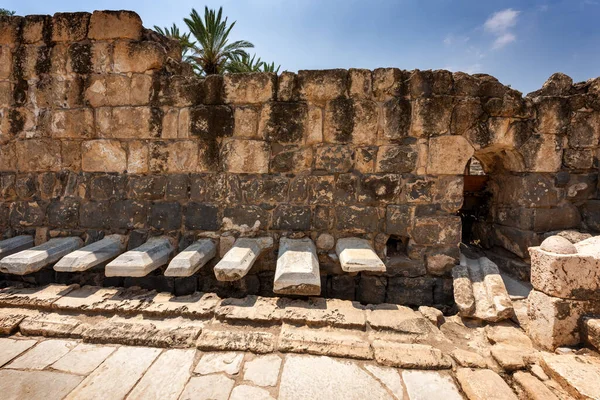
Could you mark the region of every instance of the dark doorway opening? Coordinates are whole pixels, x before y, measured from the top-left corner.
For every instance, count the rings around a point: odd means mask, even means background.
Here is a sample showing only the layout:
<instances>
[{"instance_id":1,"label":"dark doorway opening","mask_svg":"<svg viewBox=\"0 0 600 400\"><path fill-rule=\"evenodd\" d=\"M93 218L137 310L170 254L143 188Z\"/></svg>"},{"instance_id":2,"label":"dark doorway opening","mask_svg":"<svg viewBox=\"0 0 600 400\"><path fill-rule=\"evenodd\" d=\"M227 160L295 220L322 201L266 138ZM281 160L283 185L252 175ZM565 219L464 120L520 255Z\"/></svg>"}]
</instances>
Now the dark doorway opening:
<instances>
[{"instance_id":1,"label":"dark doorway opening","mask_svg":"<svg viewBox=\"0 0 600 400\"><path fill-rule=\"evenodd\" d=\"M492 195L487 186L488 185L489 177L485 172L480 161L473 157L468 162L465 169L464 180L464 198L463 205L459 212L462 222L462 242L468 245L480 246L485 239L479 237L478 232L482 232L480 225L485 225L486 222L490 222L490 203Z\"/></svg>"}]
</instances>

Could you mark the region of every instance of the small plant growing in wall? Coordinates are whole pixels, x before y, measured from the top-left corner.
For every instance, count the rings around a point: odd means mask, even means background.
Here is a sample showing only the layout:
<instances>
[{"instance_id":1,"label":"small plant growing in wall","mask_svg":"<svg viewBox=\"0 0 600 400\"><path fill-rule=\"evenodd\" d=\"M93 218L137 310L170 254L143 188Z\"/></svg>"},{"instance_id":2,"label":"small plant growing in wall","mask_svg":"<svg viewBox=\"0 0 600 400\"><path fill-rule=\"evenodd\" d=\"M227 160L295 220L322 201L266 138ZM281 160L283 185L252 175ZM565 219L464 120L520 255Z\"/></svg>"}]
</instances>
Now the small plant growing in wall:
<instances>
[{"instance_id":1,"label":"small plant growing in wall","mask_svg":"<svg viewBox=\"0 0 600 400\"><path fill-rule=\"evenodd\" d=\"M7 10L9 9L0 8L0 16L12 16L16 14L16 12L15 11Z\"/></svg>"}]
</instances>

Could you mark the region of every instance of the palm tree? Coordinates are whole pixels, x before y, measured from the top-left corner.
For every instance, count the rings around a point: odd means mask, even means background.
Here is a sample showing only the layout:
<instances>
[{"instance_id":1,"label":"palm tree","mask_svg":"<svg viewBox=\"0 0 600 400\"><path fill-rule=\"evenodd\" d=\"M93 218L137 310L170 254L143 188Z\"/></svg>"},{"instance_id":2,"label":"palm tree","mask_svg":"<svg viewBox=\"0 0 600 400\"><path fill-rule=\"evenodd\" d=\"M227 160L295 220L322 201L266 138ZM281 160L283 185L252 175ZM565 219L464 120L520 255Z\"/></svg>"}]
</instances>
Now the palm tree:
<instances>
[{"instance_id":1,"label":"palm tree","mask_svg":"<svg viewBox=\"0 0 600 400\"><path fill-rule=\"evenodd\" d=\"M276 69L273 61L271 64L264 62L262 64L262 72L267 72L278 73L281 66L279 64Z\"/></svg>"},{"instance_id":2,"label":"palm tree","mask_svg":"<svg viewBox=\"0 0 600 400\"><path fill-rule=\"evenodd\" d=\"M229 43L229 36L232 29L235 25L235 21L228 26L228 18L222 19L222 7L219 8L218 13L211 9L205 8L204 18L201 18L195 9L193 8L189 18L185 18L184 21L188 27L192 35L197 41L192 48L193 53L189 58L195 61L204 74L208 75L226 72L226 68L228 64L235 61L236 57L240 58L248 55L244 49L255 47L251 42L241 40Z\"/></svg>"},{"instance_id":3,"label":"palm tree","mask_svg":"<svg viewBox=\"0 0 600 400\"><path fill-rule=\"evenodd\" d=\"M0 16L13 16L17 13L15 11L11 11L7 9L1 8L0 9Z\"/></svg>"},{"instance_id":4,"label":"palm tree","mask_svg":"<svg viewBox=\"0 0 600 400\"><path fill-rule=\"evenodd\" d=\"M230 73L258 72L260 72L263 64L260 57L255 61L256 55L251 56L246 53L240 56L234 56L232 60L225 66L225 70Z\"/></svg>"},{"instance_id":5,"label":"palm tree","mask_svg":"<svg viewBox=\"0 0 600 400\"><path fill-rule=\"evenodd\" d=\"M182 49L182 57L184 61L187 61L189 54L196 42L190 42L190 33L181 33L179 27L175 23L170 27L162 28L158 26L154 25L154 30L158 33L169 38L179 41Z\"/></svg>"}]
</instances>

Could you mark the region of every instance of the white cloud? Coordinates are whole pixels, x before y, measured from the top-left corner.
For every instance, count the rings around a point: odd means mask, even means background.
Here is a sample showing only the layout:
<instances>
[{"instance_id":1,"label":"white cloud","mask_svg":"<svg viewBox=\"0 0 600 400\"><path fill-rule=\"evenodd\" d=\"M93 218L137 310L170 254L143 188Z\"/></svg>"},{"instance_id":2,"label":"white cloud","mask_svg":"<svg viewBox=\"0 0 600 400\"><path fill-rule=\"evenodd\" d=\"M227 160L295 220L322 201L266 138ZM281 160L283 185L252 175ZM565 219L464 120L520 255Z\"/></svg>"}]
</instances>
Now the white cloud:
<instances>
[{"instance_id":1,"label":"white cloud","mask_svg":"<svg viewBox=\"0 0 600 400\"><path fill-rule=\"evenodd\" d=\"M497 34L501 34L505 32L510 28L514 27L517 22L517 18L520 12L510 8L495 13L490 17L486 21L484 25L485 30L492 33Z\"/></svg>"},{"instance_id":2,"label":"white cloud","mask_svg":"<svg viewBox=\"0 0 600 400\"><path fill-rule=\"evenodd\" d=\"M510 33L505 33L500 36L495 40L493 44L492 49L498 49L502 48L508 44L515 41L516 40L516 36L514 34Z\"/></svg>"},{"instance_id":3,"label":"white cloud","mask_svg":"<svg viewBox=\"0 0 600 400\"><path fill-rule=\"evenodd\" d=\"M443 42L446 46L450 46L456 44L463 44L467 43L470 39L470 37L468 36L456 36L452 34L448 34L444 39Z\"/></svg>"},{"instance_id":4,"label":"white cloud","mask_svg":"<svg viewBox=\"0 0 600 400\"><path fill-rule=\"evenodd\" d=\"M484 30L492 34L496 37L492 45L493 50L501 49L510 43L516 41L517 37L514 33L509 30L517 25L517 19L520 13L521 12L510 8L508 9L496 12L489 17L484 24Z\"/></svg>"}]
</instances>

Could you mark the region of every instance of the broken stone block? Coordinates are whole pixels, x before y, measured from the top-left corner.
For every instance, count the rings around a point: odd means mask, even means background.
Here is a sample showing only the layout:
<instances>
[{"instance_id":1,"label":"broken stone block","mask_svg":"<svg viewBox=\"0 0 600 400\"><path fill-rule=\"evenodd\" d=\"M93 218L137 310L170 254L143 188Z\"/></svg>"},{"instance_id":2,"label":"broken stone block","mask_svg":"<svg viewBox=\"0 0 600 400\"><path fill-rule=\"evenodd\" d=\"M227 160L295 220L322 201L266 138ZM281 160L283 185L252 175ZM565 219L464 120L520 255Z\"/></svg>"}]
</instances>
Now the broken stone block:
<instances>
[{"instance_id":1,"label":"broken stone block","mask_svg":"<svg viewBox=\"0 0 600 400\"><path fill-rule=\"evenodd\" d=\"M243 238L237 239L232 248L228 251L214 268L216 278L220 281L232 281L239 280L247 274L263 250L267 249L273 246L273 239L270 237L262 238Z\"/></svg>"},{"instance_id":2,"label":"broken stone block","mask_svg":"<svg viewBox=\"0 0 600 400\"><path fill-rule=\"evenodd\" d=\"M34 243L33 237L28 235L22 235L0 241L0 259L1 259L12 254L14 254L26 249L33 247Z\"/></svg>"},{"instance_id":3,"label":"broken stone block","mask_svg":"<svg viewBox=\"0 0 600 400\"><path fill-rule=\"evenodd\" d=\"M535 289L551 296L567 299L586 300L600 297L600 236L590 238L573 245L566 239L554 236L545 240L541 246L529 248L531 259L531 283ZM557 246L551 247L549 241L561 239L565 242L559 249ZM564 247L571 253L565 253ZM574 255L572 250L577 251Z\"/></svg>"},{"instance_id":4,"label":"broken stone block","mask_svg":"<svg viewBox=\"0 0 600 400\"><path fill-rule=\"evenodd\" d=\"M337 241L336 248L336 252L340 261L342 269L346 272L358 272L362 271L385 272L386 268L384 263L377 255L368 241L364 239L356 238L342 238Z\"/></svg>"},{"instance_id":5,"label":"broken stone block","mask_svg":"<svg viewBox=\"0 0 600 400\"><path fill-rule=\"evenodd\" d=\"M528 298L529 307L528 311L529 317L528 333L531 339L538 345L545 349L553 350L561 346L570 346L577 345L581 341L579 327L581 317L587 314L596 314L600 313L600 303L597 301L586 301L565 299L549 296L537 290L532 290Z\"/></svg>"},{"instance_id":6,"label":"broken stone block","mask_svg":"<svg viewBox=\"0 0 600 400\"><path fill-rule=\"evenodd\" d=\"M461 316L481 319L487 321L497 321L510 318L514 314L513 306L497 266L490 260L484 257L477 260L469 259L461 254L460 259L460 265L453 268L454 288L454 296Z\"/></svg>"},{"instance_id":7,"label":"broken stone block","mask_svg":"<svg viewBox=\"0 0 600 400\"><path fill-rule=\"evenodd\" d=\"M559 383L572 396L577 399L597 399L600 392L600 363L595 356L580 356L571 354L561 355L547 354L541 360L541 366L548 375Z\"/></svg>"},{"instance_id":8,"label":"broken stone block","mask_svg":"<svg viewBox=\"0 0 600 400\"><path fill-rule=\"evenodd\" d=\"M0 261L0 272L19 275L24 275L39 271L43 268L50 265L69 253L79 248L83 245L83 241L77 237L67 237L65 238L54 238L43 244L17 253L4 258Z\"/></svg>"},{"instance_id":9,"label":"broken stone block","mask_svg":"<svg viewBox=\"0 0 600 400\"><path fill-rule=\"evenodd\" d=\"M105 273L107 277L118 276L141 277L145 276L152 271L166 264L169 260L174 248L171 238L163 236L151 238L141 246L122 254L112 261L106 266Z\"/></svg>"},{"instance_id":10,"label":"broken stone block","mask_svg":"<svg viewBox=\"0 0 600 400\"><path fill-rule=\"evenodd\" d=\"M164 276L171 276L184 277L191 276L201 268L209 261L216 256L216 246L214 241L210 239L201 239L194 243L176 256L171 261L165 272Z\"/></svg>"},{"instance_id":11,"label":"broken stone block","mask_svg":"<svg viewBox=\"0 0 600 400\"><path fill-rule=\"evenodd\" d=\"M101 264L109 261L116 257L125 251L127 246L127 237L123 235L115 235L106 236L105 238L66 255L58 262L54 266L54 270L62 272L75 272L84 271Z\"/></svg>"},{"instance_id":12,"label":"broken stone block","mask_svg":"<svg viewBox=\"0 0 600 400\"><path fill-rule=\"evenodd\" d=\"M301 239L295 239L281 238L279 245L279 253L275 275L273 289L274 293L281 294L308 295L319 295L321 291L321 280L319 270L319 264L316 252L316 247L312 240L307 238Z\"/></svg>"}]
</instances>

